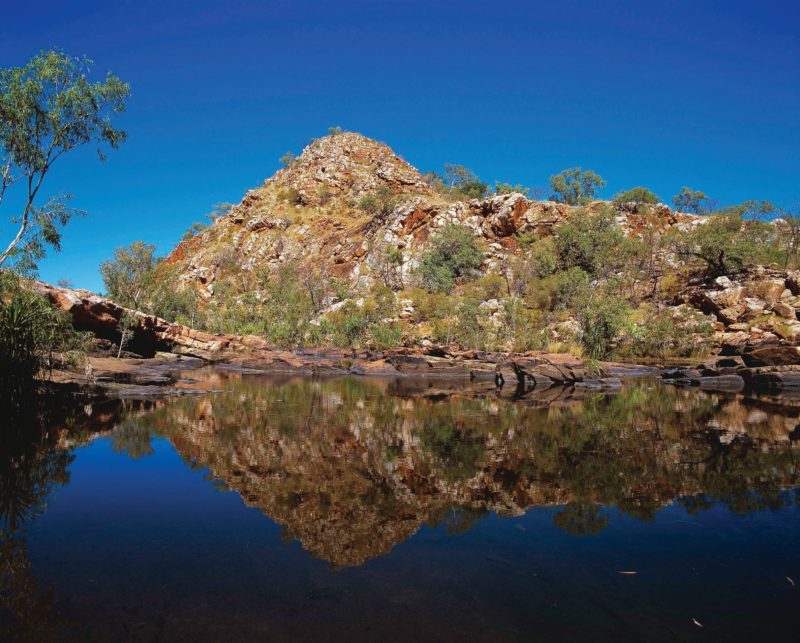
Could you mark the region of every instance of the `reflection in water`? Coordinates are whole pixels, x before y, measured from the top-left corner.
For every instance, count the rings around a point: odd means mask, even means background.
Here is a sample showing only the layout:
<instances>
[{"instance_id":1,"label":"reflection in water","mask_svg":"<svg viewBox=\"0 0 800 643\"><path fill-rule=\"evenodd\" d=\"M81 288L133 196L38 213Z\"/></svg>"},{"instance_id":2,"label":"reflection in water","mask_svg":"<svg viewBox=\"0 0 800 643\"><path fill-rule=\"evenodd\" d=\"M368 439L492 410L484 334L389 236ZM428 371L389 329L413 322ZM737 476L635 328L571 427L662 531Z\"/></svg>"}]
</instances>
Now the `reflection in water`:
<instances>
[{"instance_id":1,"label":"reflection in water","mask_svg":"<svg viewBox=\"0 0 800 643\"><path fill-rule=\"evenodd\" d=\"M357 379L295 380L232 379L225 394L172 401L149 411L130 413L111 435L114 448L137 458L149 454L151 435L167 437L190 466L209 469L212 476L284 527L286 540L296 539L315 556L339 567L356 566L388 552L423 526L445 524L452 533L464 533L485 512L514 517L535 506L559 505L553 523L573 535L596 535L608 525L610 507L647 521L675 498L692 513L722 502L739 514L784 505L795 497L784 492L797 484L796 442L799 410L790 406L767 408L753 400L704 394L647 383L632 384L616 395L595 394L542 408L498 399L494 394L467 390L449 394L432 388L398 388L398 383Z\"/></svg>"}]
</instances>

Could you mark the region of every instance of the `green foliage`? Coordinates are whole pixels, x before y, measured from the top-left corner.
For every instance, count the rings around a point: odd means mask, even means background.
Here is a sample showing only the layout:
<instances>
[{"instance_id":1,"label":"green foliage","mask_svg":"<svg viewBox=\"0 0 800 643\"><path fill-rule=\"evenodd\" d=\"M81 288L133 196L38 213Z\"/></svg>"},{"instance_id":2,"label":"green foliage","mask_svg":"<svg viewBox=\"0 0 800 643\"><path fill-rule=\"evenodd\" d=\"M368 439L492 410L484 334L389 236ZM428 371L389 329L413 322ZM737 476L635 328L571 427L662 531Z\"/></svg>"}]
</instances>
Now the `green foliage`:
<instances>
[{"instance_id":1,"label":"green foliage","mask_svg":"<svg viewBox=\"0 0 800 643\"><path fill-rule=\"evenodd\" d=\"M213 222L225 215L229 213L231 209L236 206L232 203L228 202L220 202L212 205L211 210L204 216L212 222Z\"/></svg>"},{"instance_id":2,"label":"green foliage","mask_svg":"<svg viewBox=\"0 0 800 643\"><path fill-rule=\"evenodd\" d=\"M291 264L285 264L280 268L275 276L266 283L266 299L264 303L263 322L264 335L271 341L281 346L297 346L303 344L309 323L314 313L314 303L309 292L297 278L298 268Z\"/></svg>"},{"instance_id":3,"label":"green foliage","mask_svg":"<svg viewBox=\"0 0 800 643\"><path fill-rule=\"evenodd\" d=\"M455 199L480 199L485 197L489 189L487 184L480 181L479 177L471 170L462 165L448 163L444 165L444 174L433 172L426 173L425 177L430 186L439 192Z\"/></svg>"},{"instance_id":4,"label":"green foliage","mask_svg":"<svg viewBox=\"0 0 800 643\"><path fill-rule=\"evenodd\" d=\"M513 185L507 182L503 182L495 181L495 194L499 195L504 194L518 193L528 197L531 188L525 187L520 184Z\"/></svg>"},{"instance_id":5,"label":"green foliage","mask_svg":"<svg viewBox=\"0 0 800 643\"><path fill-rule=\"evenodd\" d=\"M602 359L608 356L611 351L616 336L625 328L631 311L627 301L607 288L604 292L597 293L593 292L578 306L578 320L581 330L581 335L580 339L588 357L595 359Z\"/></svg>"},{"instance_id":6,"label":"green foliage","mask_svg":"<svg viewBox=\"0 0 800 643\"><path fill-rule=\"evenodd\" d=\"M187 229L181 237L180 242L187 241L193 238L198 234L208 228L208 225L201 222L196 222Z\"/></svg>"},{"instance_id":7,"label":"green foliage","mask_svg":"<svg viewBox=\"0 0 800 643\"><path fill-rule=\"evenodd\" d=\"M689 187L683 186L679 194L673 196L672 201L677 211L690 213L699 214L705 210L705 205L709 198L701 191L696 191Z\"/></svg>"},{"instance_id":8,"label":"green foliage","mask_svg":"<svg viewBox=\"0 0 800 643\"><path fill-rule=\"evenodd\" d=\"M335 127L329 127L328 130L328 135L333 136L339 135L343 133L344 131L342 127L338 126L333 126Z\"/></svg>"},{"instance_id":9,"label":"green foliage","mask_svg":"<svg viewBox=\"0 0 800 643\"><path fill-rule=\"evenodd\" d=\"M99 268L109 297L119 305L137 310L148 291L148 279L152 274L157 262L154 254L155 250L155 245L137 241L128 246L115 249L113 259L103 262Z\"/></svg>"},{"instance_id":10,"label":"green foliage","mask_svg":"<svg viewBox=\"0 0 800 643\"><path fill-rule=\"evenodd\" d=\"M84 352L86 347L86 336L73 330L69 316L65 313L56 309L43 297L35 292L16 275L7 271L0 271L0 390L6 402L19 398L31 390L35 379L53 366L55 352Z\"/></svg>"},{"instance_id":11,"label":"green foliage","mask_svg":"<svg viewBox=\"0 0 800 643\"><path fill-rule=\"evenodd\" d=\"M704 224L696 226L690 233L678 236L673 240L677 253L684 258L696 258L704 262L707 275L713 277L728 274L739 270L747 263L755 258L763 248L760 237L768 232L766 224L745 221L740 211L730 211L710 216Z\"/></svg>"},{"instance_id":12,"label":"green foliage","mask_svg":"<svg viewBox=\"0 0 800 643\"><path fill-rule=\"evenodd\" d=\"M556 201L572 205L586 204L595 199L597 191L605 186L605 180L597 174L590 170L582 171L580 167L573 167L550 177L550 185L553 192L552 199Z\"/></svg>"},{"instance_id":13,"label":"green foliage","mask_svg":"<svg viewBox=\"0 0 800 643\"><path fill-rule=\"evenodd\" d=\"M323 183L318 187L317 191L317 195L319 199L320 205L326 205L330 200L333 196L333 192L327 184Z\"/></svg>"},{"instance_id":14,"label":"green foliage","mask_svg":"<svg viewBox=\"0 0 800 643\"><path fill-rule=\"evenodd\" d=\"M550 236L534 241L530 246L527 255L531 268L536 276L541 277L546 277L553 274L557 270L559 262L558 250L555 237Z\"/></svg>"},{"instance_id":15,"label":"green foliage","mask_svg":"<svg viewBox=\"0 0 800 643\"><path fill-rule=\"evenodd\" d=\"M400 346L403 333L403 329L401 324L397 322L389 323L378 323L370 327L369 332L369 336L376 349L380 350L384 350Z\"/></svg>"},{"instance_id":16,"label":"green foliage","mask_svg":"<svg viewBox=\"0 0 800 643\"><path fill-rule=\"evenodd\" d=\"M432 240L429 248L422 257L420 271L422 282L429 291L448 292L459 279L469 279L475 276L483 261L483 254L476 244L475 239L471 231L464 226L449 224L442 228Z\"/></svg>"},{"instance_id":17,"label":"green foliage","mask_svg":"<svg viewBox=\"0 0 800 643\"><path fill-rule=\"evenodd\" d=\"M632 203L638 206L645 204L655 205L661 201L659 197L647 188L639 186L626 191L622 191L614 196L613 201L615 205L620 205Z\"/></svg>"},{"instance_id":18,"label":"green foliage","mask_svg":"<svg viewBox=\"0 0 800 643\"><path fill-rule=\"evenodd\" d=\"M777 212L777 208L772 202L764 200L749 200L737 205L729 206L721 209L720 214L739 216L744 219L761 220L766 219Z\"/></svg>"},{"instance_id":19,"label":"green foliage","mask_svg":"<svg viewBox=\"0 0 800 643\"><path fill-rule=\"evenodd\" d=\"M21 196L22 210L11 219L17 233L0 256L0 265L12 258L19 270L35 270L37 261L43 258L46 247L60 249L61 230L77 212L67 206L68 196L52 199L40 206L35 204L46 175L59 157L76 148L92 142L97 143L99 158L104 159L103 147L115 149L127 138L125 132L112 126L112 117L125 110L125 101L130 94L129 86L109 72L103 81L91 82L87 79L93 64L87 59L76 59L58 51L41 51L24 66L0 69L0 203L6 191L16 180L25 187Z\"/></svg>"},{"instance_id":20,"label":"green foliage","mask_svg":"<svg viewBox=\"0 0 800 643\"><path fill-rule=\"evenodd\" d=\"M302 196L296 188L290 187L281 187L277 192L278 199L282 200L292 205L302 205L303 201Z\"/></svg>"},{"instance_id":21,"label":"green foliage","mask_svg":"<svg viewBox=\"0 0 800 643\"><path fill-rule=\"evenodd\" d=\"M633 358L650 357L664 359L675 357L692 357L701 355L709 348L702 339L711 335L713 327L698 314L698 319L677 321L670 310L654 311L650 310L634 325L629 330L626 341L618 353L624 356Z\"/></svg>"},{"instance_id":22,"label":"green foliage","mask_svg":"<svg viewBox=\"0 0 800 643\"><path fill-rule=\"evenodd\" d=\"M295 154L287 151L286 153L279 158L279 162L284 168L288 168L295 162L297 158Z\"/></svg>"},{"instance_id":23,"label":"green foliage","mask_svg":"<svg viewBox=\"0 0 800 643\"><path fill-rule=\"evenodd\" d=\"M638 250L636 241L626 236L624 231L616 222L612 212L607 208L603 208L595 215L580 209L568 220L558 225L554 230L559 269L565 270L574 267L579 267L593 276L606 276L612 271L621 268Z\"/></svg>"},{"instance_id":24,"label":"green foliage","mask_svg":"<svg viewBox=\"0 0 800 643\"><path fill-rule=\"evenodd\" d=\"M376 190L374 194L365 195L359 202L359 208L371 216L388 216L394 209L400 201L399 197L393 194L390 188L382 186Z\"/></svg>"}]
</instances>

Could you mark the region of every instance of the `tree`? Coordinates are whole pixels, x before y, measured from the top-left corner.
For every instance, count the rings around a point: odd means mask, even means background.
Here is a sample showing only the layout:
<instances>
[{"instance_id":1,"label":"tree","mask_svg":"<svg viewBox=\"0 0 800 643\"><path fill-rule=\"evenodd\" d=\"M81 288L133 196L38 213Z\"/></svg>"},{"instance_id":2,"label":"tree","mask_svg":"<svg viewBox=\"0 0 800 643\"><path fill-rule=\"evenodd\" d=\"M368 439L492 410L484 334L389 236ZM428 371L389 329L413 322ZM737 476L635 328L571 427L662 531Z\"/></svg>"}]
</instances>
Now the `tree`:
<instances>
[{"instance_id":1,"label":"tree","mask_svg":"<svg viewBox=\"0 0 800 643\"><path fill-rule=\"evenodd\" d=\"M620 192L613 198L613 202L617 205L631 203L638 207L644 204L654 205L660 202L660 198L646 187L637 186L629 190Z\"/></svg>"},{"instance_id":2,"label":"tree","mask_svg":"<svg viewBox=\"0 0 800 643\"><path fill-rule=\"evenodd\" d=\"M117 304L135 311L140 309L144 298L147 293L148 281L157 262L154 255L155 246L138 240L127 247L115 248L113 260L106 261L101 264L100 271L108 294ZM118 354L120 356L129 333L136 325L136 321L131 314L126 312L120 320L119 328L121 336Z\"/></svg>"},{"instance_id":3,"label":"tree","mask_svg":"<svg viewBox=\"0 0 800 643\"><path fill-rule=\"evenodd\" d=\"M222 202L216 203L211 206L211 210L204 216L212 222L213 222L225 215L229 213L232 208L236 205L229 202L224 201Z\"/></svg>"},{"instance_id":4,"label":"tree","mask_svg":"<svg viewBox=\"0 0 800 643\"><path fill-rule=\"evenodd\" d=\"M475 276L483 261L483 254L476 244L472 232L464 226L449 224L442 228L438 235L432 240L430 249L423 254L420 269L423 284L430 292L446 292L450 290L456 281L461 278L469 278Z\"/></svg>"},{"instance_id":5,"label":"tree","mask_svg":"<svg viewBox=\"0 0 800 643\"><path fill-rule=\"evenodd\" d=\"M297 158L295 154L287 151L286 153L279 158L279 162L284 168L288 168L290 166L295 162Z\"/></svg>"},{"instance_id":6,"label":"tree","mask_svg":"<svg viewBox=\"0 0 800 643\"><path fill-rule=\"evenodd\" d=\"M525 187L520 184L513 185L507 182L503 182L495 181L495 194L507 194L518 193L528 197L531 188Z\"/></svg>"},{"instance_id":7,"label":"tree","mask_svg":"<svg viewBox=\"0 0 800 643\"><path fill-rule=\"evenodd\" d=\"M425 177L429 184L437 191L457 197L469 199L475 198L479 199L484 197L489 189L487 184L480 181L479 177L471 170L462 165L446 163L444 167L444 171L442 175L435 172L426 173Z\"/></svg>"},{"instance_id":8,"label":"tree","mask_svg":"<svg viewBox=\"0 0 800 643\"><path fill-rule=\"evenodd\" d=\"M146 281L157 262L155 256L155 245L137 241L128 246L115 249L113 260L104 261L99 268L108 294L117 304L136 310L140 305L146 293Z\"/></svg>"},{"instance_id":9,"label":"tree","mask_svg":"<svg viewBox=\"0 0 800 643\"><path fill-rule=\"evenodd\" d=\"M582 171L579 166L564 170L558 174L551 176L550 183L553 194L551 198L556 201L572 205L586 204L594 200L597 191L605 187L606 183L604 179L591 170Z\"/></svg>"},{"instance_id":10,"label":"tree","mask_svg":"<svg viewBox=\"0 0 800 643\"><path fill-rule=\"evenodd\" d=\"M617 223L610 208L605 207L595 214L588 213L582 209L577 211L567 220L557 225L554 231L558 265L562 271L577 267L596 277L602 277L624 266L635 254L638 248L635 240L626 236L625 232Z\"/></svg>"},{"instance_id":11,"label":"tree","mask_svg":"<svg viewBox=\"0 0 800 643\"><path fill-rule=\"evenodd\" d=\"M781 228L781 233L780 237L785 248L785 253L784 268L788 267L791 260L796 259L800 245L800 214L796 214L791 212L783 212L781 218L784 222Z\"/></svg>"},{"instance_id":12,"label":"tree","mask_svg":"<svg viewBox=\"0 0 800 643\"><path fill-rule=\"evenodd\" d=\"M704 210L708 197L701 191L696 191L689 187L684 186L678 195L673 196L672 201L677 211L690 213L699 214Z\"/></svg>"},{"instance_id":13,"label":"tree","mask_svg":"<svg viewBox=\"0 0 800 643\"><path fill-rule=\"evenodd\" d=\"M757 250L754 230L749 230L740 212L725 212L710 216L705 223L696 227L688 234L679 236L676 240L678 254L685 258L694 257L703 261L706 265L706 272L709 277L720 276L741 269Z\"/></svg>"},{"instance_id":14,"label":"tree","mask_svg":"<svg viewBox=\"0 0 800 643\"><path fill-rule=\"evenodd\" d=\"M97 143L99 158L104 161L104 146L115 149L127 138L125 132L112 126L112 117L125 110L125 101L130 93L129 85L110 73L102 81L90 82L87 78L93 64L87 59L72 58L59 51L42 51L23 66L0 70L0 204L7 189L18 180L25 188L22 211L11 220L19 229L0 256L0 266L13 257L19 269L35 270L37 261L43 257L47 245L56 250L60 248L61 230L77 211L67 206L68 196L50 199L40 206L36 204L44 179L59 158L71 150L91 142Z\"/></svg>"}]
</instances>

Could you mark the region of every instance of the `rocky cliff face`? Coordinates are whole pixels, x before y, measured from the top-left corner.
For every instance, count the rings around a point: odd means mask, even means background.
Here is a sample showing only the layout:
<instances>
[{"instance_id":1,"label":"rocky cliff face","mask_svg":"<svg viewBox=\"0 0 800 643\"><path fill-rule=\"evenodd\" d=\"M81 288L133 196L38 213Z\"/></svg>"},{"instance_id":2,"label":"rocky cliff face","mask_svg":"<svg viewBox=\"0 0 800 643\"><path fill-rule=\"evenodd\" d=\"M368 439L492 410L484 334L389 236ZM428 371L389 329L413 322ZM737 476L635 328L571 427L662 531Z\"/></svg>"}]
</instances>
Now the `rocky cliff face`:
<instances>
[{"instance_id":1,"label":"rocky cliff face","mask_svg":"<svg viewBox=\"0 0 800 643\"><path fill-rule=\"evenodd\" d=\"M471 230L484 249L486 272L500 272L519 247L513 235L523 232L542 234L570 215L571 207L548 201L533 202L518 193L497 195L483 200L452 201L433 191L417 170L394 154L389 147L355 133L348 132L315 140L293 162L245 196L243 200L207 230L180 244L166 259L177 273L181 287L195 287L206 301L215 297L215 285L228 274L241 272L253 274L261 270L273 271L288 262L309 266L328 275L348 279L353 285L367 287L379 279L382 250L390 245L402 253L398 269L400 278L409 283L430 235L448 223L462 224ZM397 201L388 211L369 213L358 207L361 198L375 194L381 188L389 189ZM664 225L692 226L698 217L672 212L668 207L659 207L654 216ZM636 212L620 212L620 223L633 234L642 224Z\"/></svg>"}]
</instances>

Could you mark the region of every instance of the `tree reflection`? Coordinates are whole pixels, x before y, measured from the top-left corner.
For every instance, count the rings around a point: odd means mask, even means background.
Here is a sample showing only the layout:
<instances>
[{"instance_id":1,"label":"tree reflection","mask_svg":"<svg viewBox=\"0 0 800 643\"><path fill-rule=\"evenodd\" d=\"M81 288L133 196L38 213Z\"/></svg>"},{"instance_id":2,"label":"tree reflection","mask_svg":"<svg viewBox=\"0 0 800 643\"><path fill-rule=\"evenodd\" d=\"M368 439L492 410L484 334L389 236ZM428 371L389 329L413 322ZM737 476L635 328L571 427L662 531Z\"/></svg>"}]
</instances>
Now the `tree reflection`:
<instances>
[{"instance_id":1,"label":"tree reflection","mask_svg":"<svg viewBox=\"0 0 800 643\"><path fill-rule=\"evenodd\" d=\"M68 467L73 457L70 452L58 446L58 426L61 421L54 409L41 408L36 399L25 400L25 404L18 404L18 398L10 409L7 404L3 411L6 425L0 435L0 635L9 636L13 633L14 640L29 640L42 641L55 639L61 624L53 609L53 592L42 588L31 572L26 542L26 529L45 509L47 499L55 487L67 484L69 478Z\"/></svg>"},{"instance_id":2,"label":"tree reflection","mask_svg":"<svg viewBox=\"0 0 800 643\"><path fill-rule=\"evenodd\" d=\"M492 392L419 386L400 388L396 384L355 379L317 380L296 378L274 382L255 379L233 380L227 394L197 399L186 397L134 418L116 430L114 444L136 456L149 452L149 431L169 438L190 465L209 468L213 476L284 526L286 537L299 539L310 552L339 566L356 565L387 552L423 525L443 525L454 534L466 531L486 512L515 517L536 506L561 506L554 514L554 525L574 535L598 534L611 520L610 507L642 520L651 520L662 507L676 499L693 512L721 502L737 513L781 507L787 500L784 491L796 486L795 443L790 438L800 412L789 406L763 409L751 400L676 389L649 383L626 386L619 394L564 395L546 408L500 399Z\"/></svg>"}]
</instances>

